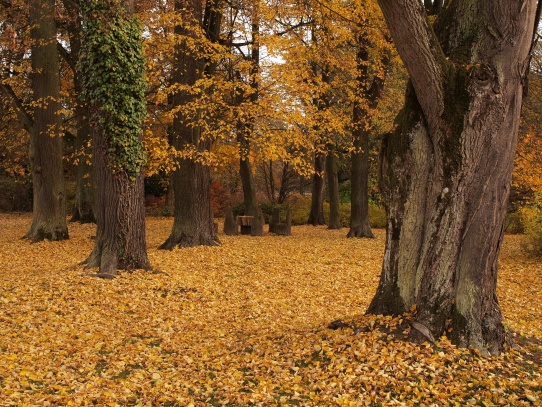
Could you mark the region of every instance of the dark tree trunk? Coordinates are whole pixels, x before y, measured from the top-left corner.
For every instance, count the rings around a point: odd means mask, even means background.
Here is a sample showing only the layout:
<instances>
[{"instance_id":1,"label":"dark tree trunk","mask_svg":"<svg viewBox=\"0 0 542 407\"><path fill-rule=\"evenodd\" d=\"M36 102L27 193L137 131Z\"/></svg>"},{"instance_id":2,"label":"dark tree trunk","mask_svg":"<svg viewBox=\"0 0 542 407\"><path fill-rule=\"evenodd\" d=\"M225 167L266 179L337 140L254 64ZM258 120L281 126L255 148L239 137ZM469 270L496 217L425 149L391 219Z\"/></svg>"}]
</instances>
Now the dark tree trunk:
<instances>
[{"instance_id":1,"label":"dark tree trunk","mask_svg":"<svg viewBox=\"0 0 542 407\"><path fill-rule=\"evenodd\" d=\"M350 229L347 235L348 238L356 237L361 238L373 238L374 236L371 229L369 215L368 179L369 169L369 131L358 127L354 131L354 140L353 142L354 150L351 154L351 206ZM356 119L361 113L357 102L354 106L354 120L359 123Z\"/></svg>"},{"instance_id":2,"label":"dark tree trunk","mask_svg":"<svg viewBox=\"0 0 542 407\"><path fill-rule=\"evenodd\" d=\"M328 190L330 209L328 229L338 229L342 228L340 216L340 198L339 193L338 170L337 156L336 155L333 148L329 148L328 151L325 162L328 185Z\"/></svg>"},{"instance_id":3,"label":"dark tree trunk","mask_svg":"<svg viewBox=\"0 0 542 407\"><path fill-rule=\"evenodd\" d=\"M354 100L353 113L353 144L354 150L351 154L351 208L350 229L347 237L360 237L373 238L374 236L371 229L369 215L368 181L369 177L369 142L372 112L377 106L383 90L385 69L389 62L389 58L385 55L382 59L384 70L380 75L375 73L371 82L369 76L369 63L368 41L361 33L359 39L359 47L357 57L357 65L358 75L357 80L358 96L364 99L362 103L359 99Z\"/></svg>"},{"instance_id":4,"label":"dark tree trunk","mask_svg":"<svg viewBox=\"0 0 542 407\"><path fill-rule=\"evenodd\" d=\"M94 13L92 8L84 18L97 19L86 34L84 48L80 56L85 58L86 94L95 96L92 79L95 75L103 78L99 85L102 90L104 86L110 91L100 93L99 97L94 96L94 101L89 107L92 127L94 168L96 183L96 213L97 229L94 249L85 262L88 268L100 267L98 276L110 278L116 274L118 269L130 270L151 268L146 249L143 174L141 165L132 168L125 155L141 163L142 149L142 134L140 130L142 115L138 109L144 109L144 76L142 39L134 32L126 30L126 34L122 39L115 35L117 26L111 27L107 23L114 17L120 17L114 22L118 25L127 25L127 20L133 12L133 2L127 2L124 9L114 1L101 4L106 14ZM137 123L137 128L130 127L130 131L137 131L137 137L129 140L124 132L122 142L112 140L112 136L103 126L112 123ZM119 87L119 78L106 74L91 62L108 57L125 82ZM102 47L93 46L93 38L111 38L118 43L113 53L102 54ZM133 107L127 111L122 110L123 106L114 111L102 111L102 104L109 103L112 93L118 98L123 97L122 102ZM132 150L122 150L122 145L129 145ZM140 118L128 117L128 113L134 115ZM124 73L130 72L131 78Z\"/></svg>"},{"instance_id":5,"label":"dark tree trunk","mask_svg":"<svg viewBox=\"0 0 542 407\"><path fill-rule=\"evenodd\" d=\"M266 185L268 192L267 194L270 201L270 202L275 203L275 182L274 177L273 160L269 160L269 170L268 179ZM267 179L267 173L265 169L265 163L263 166L264 173L265 174Z\"/></svg>"},{"instance_id":6,"label":"dark tree trunk","mask_svg":"<svg viewBox=\"0 0 542 407\"><path fill-rule=\"evenodd\" d=\"M536 1L530 0L519 3L515 1L482 2L474 9L453 1L440 13L433 32L418 0L379 0L394 40L411 78L405 106L398 118L398 128L384 139L380 165L381 185L387 212L387 235L381 280L368 312L378 314L400 314L417 305L410 337L414 340L431 340L451 330L452 341L461 346L472 346L485 354L496 354L502 350L505 337L501 313L496 294L497 260L502 237L522 99L523 83L528 67L528 54L533 34Z\"/></svg>"},{"instance_id":7,"label":"dark tree trunk","mask_svg":"<svg viewBox=\"0 0 542 407\"><path fill-rule=\"evenodd\" d=\"M210 170L208 166L199 161L188 159L179 159L177 168L172 176L172 181L174 196L174 222L171 234L168 239L158 248L172 250L175 246L182 247L190 247L200 245L215 245L219 243L218 237L214 227L214 221L211 203L210 186ZM186 41L190 37L197 39L197 26L201 26L203 15L202 0L177 0L174 5L177 12L184 13L185 21L190 22L191 26L176 25L174 30L176 35L185 36L183 40L177 42L172 80L174 84L194 86L197 80L201 79L206 67L205 59L195 50L191 50ZM170 140L173 147L178 151L182 151L187 147L195 147L198 152L208 151L210 147L210 142L202 138L201 128L193 123L197 118L187 116L181 109L174 118ZM172 96L174 107L193 103L195 96L185 91L179 91Z\"/></svg>"},{"instance_id":8,"label":"dark tree trunk","mask_svg":"<svg viewBox=\"0 0 542 407\"><path fill-rule=\"evenodd\" d=\"M66 2L65 5L67 11L71 17L68 21L67 27L70 43L70 52L68 56L68 62L73 71L74 77L74 88L77 99L75 113L77 124L77 137L75 143L75 148L78 155L76 182L76 191L75 202L72 215L71 222L92 223L96 223L95 210L96 188L91 160L91 146L90 144L92 136L89 120L89 115L88 104L80 100L83 90L80 73L76 68L81 46L81 21L78 8L71 2Z\"/></svg>"},{"instance_id":9,"label":"dark tree trunk","mask_svg":"<svg viewBox=\"0 0 542 407\"><path fill-rule=\"evenodd\" d=\"M324 212L323 207L325 183L324 175L325 171L325 155L319 153L315 154L314 172L312 185L311 208L310 214L307 223L316 226L325 224Z\"/></svg>"},{"instance_id":10,"label":"dark tree trunk","mask_svg":"<svg viewBox=\"0 0 542 407\"><path fill-rule=\"evenodd\" d=\"M243 193L244 213L248 216L256 216L257 204L254 180L253 174L249 158L249 153L250 149L248 141L245 134L238 135L240 154L240 175Z\"/></svg>"},{"instance_id":11,"label":"dark tree trunk","mask_svg":"<svg viewBox=\"0 0 542 407\"><path fill-rule=\"evenodd\" d=\"M96 202L96 215L97 227L95 245L93 251L85 262L88 268L99 267L99 276L115 276L118 269L128 270L139 269L149 270L151 266L147 256L145 236L145 219L143 173L139 174L135 180L125 173L115 173L111 171L107 150L107 145L101 128L95 124L93 128L93 148L95 176L97 185ZM98 113L92 111L93 116Z\"/></svg>"},{"instance_id":12,"label":"dark tree trunk","mask_svg":"<svg viewBox=\"0 0 542 407\"><path fill-rule=\"evenodd\" d=\"M39 241L44 239L55 240L63 240L68 238L68 232L66 218L66 201L63 168L63 144L60 111L60 91L59 60L56 42L56 28L54 18L55 0L33 0L28 2L29 7L32 43L32 85L34 101L34 126L31 135L29 155L33 182L33 217L31 226L25 237L34 241Z\"/></svg>"},{"instance_id":13,"label":"dark tree trunk","mask_svg":"<svg viewBox=\"0 0 542 407\"><path fill-rule=\"evenodd\" d=\"M254 180L252 169L250 163L250 139L254 130L254 116L249 113L245 115L240 115L241 119L238 125L238 137L240 156L240 176L242 184L245 213L248 216L257 216L257 204ZM251 104L251 108L254 108L259 97L259 80L258 78L260 58L259 45L259 32L258 13L257 6L252 17L252 29L251 27L252 39L250 81L251 92L249 99ZM240 106L244 98L242 92L240 92L240 98L238 105Z\"/></svg>"}]
</instances>

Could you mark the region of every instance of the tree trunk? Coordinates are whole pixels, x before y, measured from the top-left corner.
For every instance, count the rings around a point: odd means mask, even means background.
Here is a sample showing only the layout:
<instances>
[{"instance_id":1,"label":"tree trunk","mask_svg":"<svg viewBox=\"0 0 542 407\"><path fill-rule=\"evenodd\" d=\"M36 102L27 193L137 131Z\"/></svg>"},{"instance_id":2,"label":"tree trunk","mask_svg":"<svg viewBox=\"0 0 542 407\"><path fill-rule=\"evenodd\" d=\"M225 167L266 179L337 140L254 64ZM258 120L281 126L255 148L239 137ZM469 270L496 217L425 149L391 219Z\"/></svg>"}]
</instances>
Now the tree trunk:
<instances>
[{"instance_id":1,"label":"tree trunk","mask_svg":"<svg viewBox=\"0 0 542 407\"><path fill-rule=\"evenodd\" d=\"M340 216L340 198L339 193L338 170L337 157L334 153L333 148L329 148L326 158L326 170L328 185L328 189L330 208L329 222L328 229L338 229L342 228Z\"/></svg>"},{"instance_id":2,"label":"tree trunk","mask_svg":"<svg viewBox=\"0 0 542 407\"><path fill-rule=\"evenodd\" d=\"M78 9L73 2L65 2L66 9L73 17L68 20L67 29L70 42L70 53L68 57L69 64L73 71L74 77L74 88L76 97L78 98L75 110L75 114L77 122L77 137L75 143L75 148L78 155L76 182L76 192L75 201L71 222L92 223L96 223L95 210L95 203L96 195L94 175L91 162L91 147L90 142L92 137L89 119L89 115L88 104L80 100L83 90L80 73L76 67L81 47L81 21L78 13Z\"/></svg>"},{"instance_id":3,"label":"tree trunk","mask_svg":"<svg viewBox=\"0 0 542 407\"><path fill-rule=\"evenodd\" d=\"M324 212L323 207L325 182L324 178L325 160L325 155L319 153L315 154L314 172L312 185L311 208L310 214L307 223L316 226L325 224Z\"/></svg>"},{"instance_id":4,"label":"tree trunk","mask_svg":"<svg viewBox=\"0 0 542 407\"><path fill-rule=\"evenodd\" d=\"M257 216L257 204L255 187L253 174L249 159L250 155L250 139L254 131L254 115L249 112L245 115L240 115L240 121L238 125L238 137L240 156L240 176L242 184L245 212L246 216ZM250 85L251 91L249 99L251 104L251 108L255 107L259 97L259 82L258 78L260 58L259 47L259 18L257 5L252 16L252 25L251 29L252 39L250 78ZM238 104L240 106L244 98L243 92L239 92L241 97Z\"/></svg>"},{"instance_id":5,"label":"tree trunk","mask_svg":"<svg viewBox=\"0 0 542 407\"><path fill-rule=\"evenodd\" d=\"M66 218L66 201L63 168L63 144L60 111L60 91L59 60L56 42L56 28L53 16L55 7L55 0L33 0L28 2L29 6L32 42L32 84L34 103L34 126L31 136L29 153L33 184L33 217L31 226L25 237L34 241L39 241L44 239L55 240L63 240L68 238L68 232Z\"/></svg>"},{"instance_id":6,"label":"tree trunk","mask_svg":"<svg viewBox=\"0 0 542 407\"><path fill-rule=\"evenodd\" d=\"M145 234L144 184L142 171L134 181L127 173L115 173L111 171L106 142L101 127L94 125L93 130L93 148L95 175L97 186L96 203L96 213L97 229L94 249L86 261L87 268L99 267L99 276L115 276L118 269L130 270L137 269L149 270L151 266L147 256ZM99 114L93 111L93 115Z\"/></svg>"},{"instance_id":7,"label":"tree trunk","mask_svg":"<svg viewBox=\"0 0 542 407\"><path fill-rule=\"evenodd\" d=\"M382 58L384 69L382 73L375 73L371 82L369 76L369 54L368 50L369 42L361 33L359 39L359 47L357 57L357 66L358 74L357 81L358 97L364 98L362 103L359 99L354 100L353 113L353 144L354 150L351 154L351 208L350 229L347 237L361 237L374 238L371 228L369 216L368 180L369 176L369 142L372 112L377 106L383 90L385 70L390 60L386 53Z\"/></svg>"},{"instance_id":8,"label":"tree trunk","mask_svg":"<svg viewBox=\"0 0 542 407\"><path fill-rule=\"evenodd\" d=\"M373 238L374 236L371 229L369 216L368 193L369 155L369 132L364 129L356 128L354 131L354 143L353 141L354 150L351 154L351 206L350 229L347 235L348 238L357 237ZM359 107L354 104L354 117L359 115Z\"/></svg>"},{"instance_id":9,"label":"tree trunk","mask_svg":"<svg viewBox=\"0 0 542 407\"><path fill-rule=\"evenodd\" d=\"M273 160L269 159L269 174L267 186L268 190L268 197L270 201L270 202L275 203L275 188L274 171ZM265 170L265 164L263 165L264 169L264 174L266 173Z\"/></svg>"},{"instance_id":10,"label":"tree trunk","mask_svg":"<svg viewBox=\"0 0 542 407\"><path fill-rule=\"evenodd\" d=\"M86 261L87 268L99 267L98 276L110 278L116 274L118 269L151 269L146 250L143 173L142 168L145 159L142 141L141 125L145 110L144 95L144 62L141 33L134 25L132 18L133 2L128 2L123 9L114 1L85 5L84 16L93 24L88 24L84 37L81 66L86 95L92 101L89 108L92 126L94 167L97 188L96 201L96 213L97 229L94 249ZM106 50L100 41L115 45ZM96 63L108 59L109 65ZM114 71L108 66L116 66Z\"/></svg>"},{"instance_id":11,"label":"tree trunk","mask_svg":"<svg viewBox=\"0 0 542 407\"><path fill-rule=\"evenodd\" d=\"M175 246L182 247L190 247L200 245L215 245L219 243L218 237L215 231L210 192L210 168L202 162L189 159L179 159L177 168L172 175L172 181L174 196L174 222L171 234L168 239L158 248L172 250ZM203 56L196 50L191 50L186 38L197 38L197 27L202 25L203 9L201 0L193 0L181 1L177 0L175 4L176 11L184 14L185 20L191 23L193 27L177 25L174 30L181 40L176 42L175 59L172 80L174 84L194 86L197 80L201 79L206 65ZM170 139L173 147L178 151L183 151L186 147L193 146L199 153L210 149L210 142L202 139L201 130L198 125L193 124L198 117L190 117L181 109L174 117ZM181 106L194 102L195 96L185 91L179 91L172 96L174 107Z\"/></svg>"},{"instance_id":12,"label":"tree trunk","mask_svg":"<svg viewBox=\"0 0 542 407\"><path fill-rule=\"evenodd\" d=\"M501 313L496 294L498 252L503 236L509 187L516 144L524 77L528 68L528 55L533 33L536 1L528 0L520 4L514 1L482 2L474 9L470 3L449 2L438 18L433 31L418 0L379 0L394 40L411 78L405 106L398 118L398 126L383 142L380 167L380 182L387 211L387 234L381 281L367 312L378 314L400 314L416 306L410 337L414 340L433 340L447 331L455 343L461 346L472 346L484 354L496 354L502 350L505 337Z\"/></svg>"},{"instance_id":13,"label":"tree trunk","mask_svg":"<svg viewBox=\"0 0 542 407\"><path fill-rule=\"evenodd\" d=\"M238 139L240 144L239 148L240 152L240 167L239 169L242 186L243 194L244 212L246 216L256 216L257 204L254 180L252 169L250 164L249 155L250 148L249 143L245 135L246 134L239 134Z\"/></svg>"}]
</instances>

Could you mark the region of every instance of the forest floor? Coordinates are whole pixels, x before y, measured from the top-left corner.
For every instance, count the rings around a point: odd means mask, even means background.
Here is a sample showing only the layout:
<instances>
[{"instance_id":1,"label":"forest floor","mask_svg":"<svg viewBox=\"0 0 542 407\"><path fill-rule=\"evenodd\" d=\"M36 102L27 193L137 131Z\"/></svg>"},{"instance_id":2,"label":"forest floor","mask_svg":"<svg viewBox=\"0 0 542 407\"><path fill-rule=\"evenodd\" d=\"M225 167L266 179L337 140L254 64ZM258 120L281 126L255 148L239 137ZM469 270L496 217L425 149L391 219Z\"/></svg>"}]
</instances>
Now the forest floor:
<instances>
[{"instance_id":1,"label":"forest floor","mask_svg":"<svg viewBox=\"0 0 542 407\"><path fill-rule=\"evenodd\" d=\"M74 405L127 406L387 406L542 405L542 306L542 261L531 258L521 250L520 236L507 236L503 245L498 292L506 324L520 346L498 357L484 358L467 349L457 349L442 337L434 346L410 344L391 332L405 320L363 315L377 287L383 251L384 232L378 229L374 240L344 238L348 230L328 231L325 227L293 226L292 236L234 237L220 235L222 246L159 251L155 248L168 237L173 219L147 218L148 253L153 266L164 273L122 272L114 281L90 277L80 264L92 250L95 225L70 224L70 240L62 242L42 242L33 244L20 239L31 223L30 215L0 214L0 406L65 406ZM350 326L332 331L327 326L339 318Z\"/></svg>"}]
</instances>

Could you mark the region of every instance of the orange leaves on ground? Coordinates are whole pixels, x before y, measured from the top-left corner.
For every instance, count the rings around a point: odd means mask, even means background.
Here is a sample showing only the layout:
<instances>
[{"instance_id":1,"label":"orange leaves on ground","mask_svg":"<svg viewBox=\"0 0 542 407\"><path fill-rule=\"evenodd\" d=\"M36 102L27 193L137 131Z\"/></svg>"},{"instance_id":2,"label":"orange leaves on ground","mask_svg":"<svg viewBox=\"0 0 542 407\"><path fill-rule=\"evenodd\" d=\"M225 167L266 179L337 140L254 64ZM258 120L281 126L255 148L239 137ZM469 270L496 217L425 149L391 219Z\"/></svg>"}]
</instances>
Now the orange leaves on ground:
<instances>
[{"instance_id":1,"label":"orange leaves on ground","mask_svg":"<svg viewBox=\"0 0 542 407\"><path fill-rule=\"evenodd\" d=\"M30 216L0 215L0 286L0 405L203 406L333 406L394 405L398 406L535 405L542 401L540 369L541 341L528 341L518 334L520 348L498 358L485 359L454 347L443 337L434 347L414 345L401 340L409 328L403 318L362 316L378 284L384 234L376 230L376 240L345 239L345 231L329 231L323 227L294 227L292 237L265 236L260 238L220 236L223 246L159 251L155 249L168 235L172 219L148 219L149 255L154 266L164 273L123 273L113 281L90 278L79 264L92 249L93 226L71 224L70 241L31 243L18 240L30 222ZM516 331L542 338L542 312L535 302L541 295L542 266L524 257L516 237L509 236L504 243L499 291L507 326ZM335 330L325 328L336 318L345 321L349 327Z\"/></svg>"}]
</instances>

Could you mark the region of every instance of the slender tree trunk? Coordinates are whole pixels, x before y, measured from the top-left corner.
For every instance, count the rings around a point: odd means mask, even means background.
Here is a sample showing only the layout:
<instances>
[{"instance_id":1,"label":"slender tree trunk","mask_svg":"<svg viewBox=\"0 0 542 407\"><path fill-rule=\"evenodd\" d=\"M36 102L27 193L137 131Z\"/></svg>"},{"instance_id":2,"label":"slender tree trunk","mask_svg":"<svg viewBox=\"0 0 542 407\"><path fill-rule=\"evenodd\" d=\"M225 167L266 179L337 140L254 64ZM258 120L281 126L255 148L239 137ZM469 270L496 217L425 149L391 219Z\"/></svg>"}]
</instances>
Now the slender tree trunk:
<instances>
[{"instance_id":1,"label":"slender tree trunk","mask_svg":"<svg viewBox=\"0 0 542 407\"><path fill-rule=\"evenodd\" d=\"M145 229L144 194L142 163L133 168L125 155L138 162L143 162L141 122L143 114L137 109L144 109L144 80L143 51L139 34L126 28L124 37L118 37L118 26L131 26L127 22L133 12L133 3L127 2L124 8L118 6L116 1L101 4L100 14L91 8L85 16L93 23L88 25L82 57L86 58L84 71L87 95L93 95L94 102L89 107L92 125L94 166L97 189L96 200L96 213L97 229L94 249L86 261L87 268L99 267L98 276L110 278L116 275L118 269L143 269L147 270L151 268L146 249ZM112 139L113 135L105 129L108 123L133 123L129 130L137 132L137 137L128 139L125 132L122 140ZM120 78L113 76L94 63L107 58L115 65L117 74L122 77L123 85L119 86ZM113 53L107 52L102 56L103 47L94 44L96 37L103 38L110 38L117 43ZM112 95L118 98L122 97L122 103L114 105L117 110L102 111L102 105L109 102ZM97 95L92 86L97 84L91 80L98 76L102 78L98 85L102 89L106 88L108 92L101 92ZM113 19L116 25L112 27L107 24ZM132 109L122 110L128 103ZM130 150L122 150L125 145L129 146Z\"/></svg>"},{"instance_id":2,"label":"slender tree trunk","mask_svg":"<svg viewBox=\"0 0 542 407\"><path fill-rule=\"evenodd\" d=\"M281 184L279 189L277 203L281 204L285 203L288 196L293 189L292 184L293 183L292 176L294 176L295 172L291 170L290 165L286 162L282 162L282 169Z\"/></svg>"},{"instance_id":3,"label":"slender tree trunk","mask_svg":"<svg viewBox=\"0 0 542 407\"><path fill-rule=\"evenodd\" d=\"M238 126L238 137L240 156L240 176L242 184L245 211L245 215L250 216L257 216L257 204L254 178L249 158L250 156L250 139L254 129L254 116L249 113L245 116L241 115L242 118ZM257 5L252 17L252 29L251 27L252 39L250 81L251 92L249 98L251 104L250 108L254 108L259 97L259 82L258 78L260 57L259 46L259 18ZM239 102L240 106L243 97L242 96Z\"/></svg>"},{"instance_id":4,"label":"slender tree trunk","mask_svg":"<svg viewBox=\"0 0 542 407\"><path fill-rule=\"evenodd\" d=\"M312 185L311 208L310 214L307 223L316 226L325 224L324 212L323 207L325 183L324 175L326 155L319 153L315 154L314 172Z\"/></svg>"},{"instance_id":5,"label":"slender tree trunk","mask_svg":"<svg viewBox=\"0 0 542 407\"><path fill-rule=\"evenodd\" d=\"M273 160L269 160L269 198L272 203L275 203L275 188L273 164Z\"/></svg>"},{"instance_id":6,"label":"slender tree trunk","mask_svg":"<svg viewBox=\"0 0 542 407\"><path fill-rule=\"evenodd\" d=\"M338 229L342 228L340 216L340 202L339 189L337 156L336 156L333 148L329 147L326 157L326 164L325 162L327 176L330 210L328 229Z\"/></svg>"},{"instance_id":7,"label":"slender tree trunk","mask_svg":"<svg viewBox=\"0 0 542 407\"><path fill-rule=\"evenodd\" d=\"M348 238L357 237L373 238L374 236L371 229L369 215L368 183L369 165L369 131L358 127L353 131L354 139L353 144L354 150L351 154L351 206L350 229L347 235ZM359 117L361 114L359 106L356 102L354 106L354 122L359 123Z\"/></svg>"},{"instance_id":8,"label":"slender tree trunk","mask_svg":"<svg viewBox=\"0 0 542 407\"><path fill-rule=\"evenodd\" d=\"M372 112L377 106L383 90L385 69L389 62L389 58L386 54L382 59L384 70L381 74L374 74L371 82L369 75L369 63L368 40L360 33L359 40L359 47L357 57L357 66L358 74L357 81L358 95L363 98L363 103L358 99L354 100L353 113L353 142L354 150L351 154L351 208L350 229L347 237L361 237L374 238L370 225L369 212L368 182L369 176L369 142Z\"/></svg>"},{"instance_id":9,"label":"slender tree trunk","mask_svg":"<svg viewBox=\"0 0 542 407\"><path fill-rule=\"evenodd\" d=\"M439 16L433 32L419 1L379 0L394 40L411 78L405 106L398 118L398 128L384 139L380 166L381 184L387 211L387 235L381 280L368 312L379 314L399 314L416 305L416 313L412 320L411 340L432 340L447 332L458 346L474 346L484 354L501 352L505 338L501 312L496 294L498 255L504 231L504 223L522 99L523 83L528 67L528 55L533 33L536 1L530 0L520 3L514 1L482 2L475 9L462 2L450 2Z\"/></svg>"},{"instance_id":10,"label":"slender tree trunk","mask_svg":"<svg viewBox=\"0 0 542 407\"><path fill-rule=\"evenodd\" d=\"M78 99L76 105L75 112L77 123L77 137L74 145L78 155L76 182L76 194L72 217L70 221L77 221L83 223L96 223L95 211L96 189L94 175L91 162L91 142L92 136L89 119L90 111L89 113L88 104L80 100L83 90L80 73L76 68L77 63L81 47L81 21L78 8L71 2L66 2L65 6L71 17L67 27L70 43L69 63L74 72L74 84L75 94Z\"/></svg>"},{"instance_id":11,"label":"slender tree trunk","mask_svg":"<svg viewBox=\"0 0 542 407\"><path fill-rule=\"evenodd\" d=\"M240 166L240 176L242 185L243 195L243 201L244 205L245 215L250 216L256 216L257 203L254 180L253 174L249 158L247 152L241 151ZM246 139L240 143L249 145ZM241 145L240 150L246 150Z\"/></svg>"},{"instance_id":12,"label":"slender tree trunk","mask_svg":"<svg viewBox=\"0 0 542 407\"><path fill-rule=\"evenodd\" d=\"M158 248L172 250L175 246L182 247L190 247L200 245L215 245L219 243L218 237L215 231L210 192L210 169L205 163L188 159L179 159L177 168L172 176L172 181L174 196L174 222L171 234L168 239ZM174 84L194 86L197 80L201 79L206 67L205 59L195 50L191 50L186 39L191 38L197 39L197 26L201 26L203 15L202 0L177 0L174 5L177 12L184 13L185 21L190 23L193 27L177 25L174 30L181 40L176 43L175 58L172 80ZM209 150L210 142L202 138L200 127L194 123L199 116L190 118L181 110L175 115L172 127L171 144L178 151L182 151L189 146L193 146L200 152ZM185 91L179 91L173 95L173 106L182 106L195 101L194 96Z\"/></svg>"},{"instance_id":13,"label":"slender tree trunk","mask_svg":"<svg viewBox=\"0 0 542 407\"><path fill-rule=\"evenodd\" d=\"M63 144L60 112L60 91L59 60L56 42L56 28L53 16L55 5L54 0L33 0L28 2L30 15L31 36L33 41L31 49L32 55L32 86L35 104L34 109L34 125L31 136L29 153L33 184L33 217L31 226L25 237L34 241L39 241L44 239L55 240L68 239L68 232L66 218L66 201L62 160L63 156Z\"/></svg>"},{"instance_id":14,"label":"slender tree trunk","mask_svg":"<svg viewBox=\"0 0 542 407\"><path fill-rule=\"evenodd\" d=\"M91 157L91 149L89 145L92 135L88 118L90 113L86 106L77 106L76 111L78 125L77 138L75 143L75 147L79 154L77 167L76 182L76 191L75 202L72 216L70 222L91 223L96 223L95 209L96 195L96 188L95 175L92 168Z\"/></svg>"}]
</instances>

